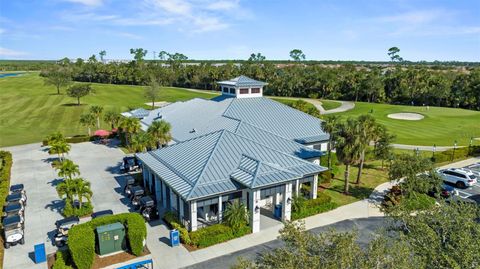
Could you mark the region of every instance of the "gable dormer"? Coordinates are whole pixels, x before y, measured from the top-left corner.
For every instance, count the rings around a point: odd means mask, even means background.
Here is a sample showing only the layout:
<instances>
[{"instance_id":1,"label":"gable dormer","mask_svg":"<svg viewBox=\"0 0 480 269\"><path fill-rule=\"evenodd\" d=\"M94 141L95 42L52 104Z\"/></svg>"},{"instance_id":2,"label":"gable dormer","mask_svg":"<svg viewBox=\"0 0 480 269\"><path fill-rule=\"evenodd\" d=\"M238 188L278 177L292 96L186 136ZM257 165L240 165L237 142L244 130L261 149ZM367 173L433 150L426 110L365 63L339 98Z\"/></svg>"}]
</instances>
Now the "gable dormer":
<instances>
[{"instance_id":1,"label":"gable dormer","mask_svg":"<svg viewBox=\"0 0 480 269\"><path fill-rule=\"evenodd\" d=\"M260 81L255 80L242 75L238 77L225 81L221 81L217 83L221 87L222 95L233 96L237 98L262 97L263 95L263 88L267 83Z\"/></svg>"}]
</instances>

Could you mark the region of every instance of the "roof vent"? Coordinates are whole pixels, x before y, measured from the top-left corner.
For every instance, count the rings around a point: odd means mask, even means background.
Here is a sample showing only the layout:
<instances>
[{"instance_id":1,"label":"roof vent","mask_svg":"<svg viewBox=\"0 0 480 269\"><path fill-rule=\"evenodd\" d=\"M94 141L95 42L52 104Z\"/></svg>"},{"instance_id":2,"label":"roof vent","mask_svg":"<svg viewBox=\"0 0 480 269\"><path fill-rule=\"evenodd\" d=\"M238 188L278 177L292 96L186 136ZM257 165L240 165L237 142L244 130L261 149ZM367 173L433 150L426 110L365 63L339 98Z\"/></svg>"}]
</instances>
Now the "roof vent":
<instances>
[{"instance_id":1,"label":"roof vent","mask_svg":"<svg viewBox=\"0 0 480 269\"><path fill-rule=\"evenodd\" d=\"M196 131L196 129L194 128L189 132L191 133L195 133Z\"/></svg>"}]
</instances>

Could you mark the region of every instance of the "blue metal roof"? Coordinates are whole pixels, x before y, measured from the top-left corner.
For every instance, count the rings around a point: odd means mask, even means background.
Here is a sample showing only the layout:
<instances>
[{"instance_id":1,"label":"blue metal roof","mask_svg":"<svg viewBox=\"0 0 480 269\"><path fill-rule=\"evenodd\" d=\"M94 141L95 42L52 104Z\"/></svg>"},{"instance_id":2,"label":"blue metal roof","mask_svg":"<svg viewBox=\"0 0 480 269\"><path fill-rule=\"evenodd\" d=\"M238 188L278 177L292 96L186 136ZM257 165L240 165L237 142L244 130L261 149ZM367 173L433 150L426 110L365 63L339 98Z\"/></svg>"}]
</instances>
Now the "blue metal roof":
<instances>
[{"instance_id":1,"label":"blue metal roof","mask_svg":"<svg viewBox=\"0 0 480 269\"><path fill-rule=\"evenodd\" d=\"M255 80L245 76L241 75L241 76L228 80L224 81L220 81L216 84L238 87L261 87L269 84L264 82Z\"/></svg>"},{"instance_id":2,"label":"blue metal roof","mask_svg":"<svg viewBox=\"0 0 480 269\"><path fill-rule=\"evenodd\" d=\"M136 118L141 119L149 115L150 111L143 108L139 108L135 109L121 114L127 115L131 117L132 117Z\"/></svg>"},{"instance_id":3,"label":"blue metal roof","mask_svg":"<svg viewBox=\"0 0 480 269\"><path fill-rule=\"evenodd\" d=\"M241 189L240 184L254 188L279 183L308 175L315 174L327 170L325 168L272 148L253 140L226 130L222 130L194 138L165 148L145 153L136 154L138 158L158 175L182 197L186 200L192 200ZM257 171L256 176L250 179L242 179L238 171L240 167L245 171L252 171L255 167Z\"/></svg>"}]
</instances>

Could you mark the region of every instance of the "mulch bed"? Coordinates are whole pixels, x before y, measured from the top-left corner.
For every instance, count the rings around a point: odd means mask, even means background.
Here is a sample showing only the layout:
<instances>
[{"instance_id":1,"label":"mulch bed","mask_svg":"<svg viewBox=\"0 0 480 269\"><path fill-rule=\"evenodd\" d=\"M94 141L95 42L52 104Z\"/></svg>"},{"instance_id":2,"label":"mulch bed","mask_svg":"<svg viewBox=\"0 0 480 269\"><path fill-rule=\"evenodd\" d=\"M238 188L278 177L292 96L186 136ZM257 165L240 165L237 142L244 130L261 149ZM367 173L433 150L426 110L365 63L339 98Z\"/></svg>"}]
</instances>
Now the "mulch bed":
<instances>
[{"instance_id":1,"label":"mulch bed","mask_svg":"<svg viewBox=\"0 0 480 269\"><path fill-rule=\"evenodd\" d=\"M121 263L140 257L147 255L151 253L148 248L149 247L145 246L143 253L139 256L138 257L134 255L127 252L124 252L109 256L100 258L98 255L95 255L94 265L93 263L92 269L99 269L114 264ZM48 268L51 269L55 261L55 253L52 253L47 255L47 258Z\"/></svg>"}]
</instances>

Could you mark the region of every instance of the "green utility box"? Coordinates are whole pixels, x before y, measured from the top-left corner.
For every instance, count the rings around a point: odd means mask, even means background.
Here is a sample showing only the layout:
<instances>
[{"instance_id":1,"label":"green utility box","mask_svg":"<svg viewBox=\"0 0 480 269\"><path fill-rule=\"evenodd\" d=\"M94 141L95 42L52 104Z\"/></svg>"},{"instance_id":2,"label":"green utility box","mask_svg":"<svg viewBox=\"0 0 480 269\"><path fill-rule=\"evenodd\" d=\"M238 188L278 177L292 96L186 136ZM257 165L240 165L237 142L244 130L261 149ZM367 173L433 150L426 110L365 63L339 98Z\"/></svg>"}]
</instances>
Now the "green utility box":
<instances>
[{"instance_id":1,"label":"green utility box","mask_svg":"<svg viewBox=\"0 0 480 269\"><path fill-rule=\"evenodd\" d=\"M126 248L125 227L119 222L115 223L97 227L96 229L98 242L98 251L99 255L104 255L120 251L124 251Z\"/></svg>"}]
</instances>

